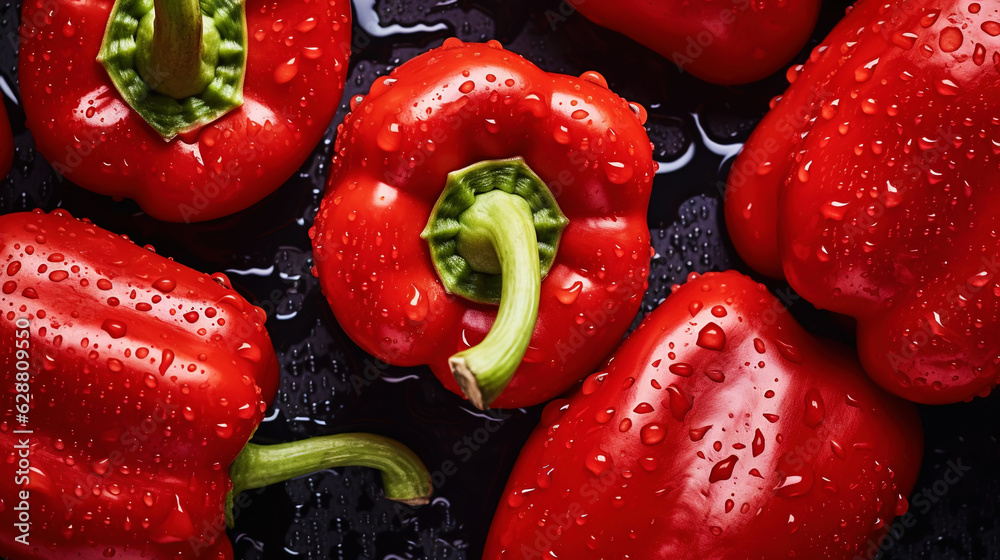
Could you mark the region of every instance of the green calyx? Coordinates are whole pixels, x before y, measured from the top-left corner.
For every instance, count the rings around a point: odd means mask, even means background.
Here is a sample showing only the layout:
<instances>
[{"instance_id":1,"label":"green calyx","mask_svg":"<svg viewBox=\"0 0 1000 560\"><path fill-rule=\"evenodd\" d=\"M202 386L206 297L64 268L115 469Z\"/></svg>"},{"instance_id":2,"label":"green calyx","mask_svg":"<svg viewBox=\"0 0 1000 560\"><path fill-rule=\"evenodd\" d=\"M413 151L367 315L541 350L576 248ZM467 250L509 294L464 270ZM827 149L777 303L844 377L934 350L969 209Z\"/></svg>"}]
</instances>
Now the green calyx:
<instances>
[{"instance_id":1,"label":"green calyx","mask_svg":"<svg viewBox=\"0 0 1000 560\"><path fill-rule=\"evenodd\" d=\"M552 266L563 230L569 223L543 181L519 158L481 162L449 174L446 186L421 236L428 242L433 263L446 290L474 302L499 305L497 317L491 330L481 344L450 357L449 364L464 393L475 406L485 410L500 394L510 381L524 357L538 316L541 282Z\"/></svg>"},{"instance_id":2,"label":"green calyx","mask_svg":"<svg viewBox=\"0 0 1000 560\"><path fill-rule=\"evenodd\" d=\"M422 505L428 503L432 490L431 476L424 464L409 448L392 439L373 434L349 433L318 437L289 443L265 446L249 443L229 468L233 486L227 497L225 514L228 526L232 529L234 522L234 504L242 492L282 482L329 468L356 466L374 468L380 470L385 496L390 499L410 505Z\"/></svg>"},{"instance_id":3,"label":"green calyx","mask_svg":"<svg viewBox=\"0 0 1000 560\"><path fill-rule=\"evenodd\" d=\"M167 141L179 134L195 130L212 122L242 104L247 50L247 28L243 3L239 0L115 0L98 57L125 101Z\"/></svg>"}]
</instances>

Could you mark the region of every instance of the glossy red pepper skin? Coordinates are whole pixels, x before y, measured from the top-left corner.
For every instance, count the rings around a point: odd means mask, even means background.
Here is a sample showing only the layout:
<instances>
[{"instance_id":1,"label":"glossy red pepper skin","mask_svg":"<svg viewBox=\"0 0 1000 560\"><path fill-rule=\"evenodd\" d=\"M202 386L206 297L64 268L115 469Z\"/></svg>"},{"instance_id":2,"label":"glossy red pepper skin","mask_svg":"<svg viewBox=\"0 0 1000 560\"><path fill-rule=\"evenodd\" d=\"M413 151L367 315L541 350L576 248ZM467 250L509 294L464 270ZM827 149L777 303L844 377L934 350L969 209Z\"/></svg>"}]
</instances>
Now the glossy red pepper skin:
<instances>
[{"instance_id":1,"label":"glossy red pepper skin","mask_svg":"<svg viewBox=\"0 0 1000 560\"><path fill-rule=\"evenodd\" d=\"M246 208L277 189L300 167L323 136L337 109L343 89L351 43L350 3L346 0L319 3L296 0L275 3L251 0L245 4L249 38L243 105L197 132L165 142L120 96L102 66L96 60L113 0L28 0L23 5L19 65L19 80L27 122L40 152L58 172L84 188L107 195L134 199L149 216L171 222L203 221L225 216Z\"/></svg>"},{"instance_id":2,"label":"glossy red pepper skin","mask_svg":"<svg viewBox=\"0 0 1000 560\"><path fill-rule=\"evenodd\" d=\"M480 161L520 156L546 182L569 221L550 272L542 283L539 315L528 351L509 385L493 405L502 409L541 403L563 392L601 362L619 342L638 309L646 285L651 251L646 216L655 166L643 124L646 111L612 93L600 75L590 72L579 78L547 73L493 41L487 44L466 44L451 38L442 47L416 57L374 83L367 98L352 101L353 110L339 129L331 179L312 232L316 270L329 302L347 334L366 351L389 363L406 366L428 364L449 390L462 395L448 364L449 356L481 341L494 323L497 308L447 294L431 262L427 243L419 237L450 173Z\"/></svg>"},{"instance_id":3,"label":"glossy red pepper skin","mask_svg":"<svg viewBox=\"0 0 1000 560\"><path fill-rule=\"evenodd\" d=\"M736 248L751 266L774 277L784 275L795 290L814 305L857 318L859 351L864 368L881 386L908 399L931 404L958 402L989 393L1000 377L1000 258L996 136L1000 72L983 45L993 44L1000 11L994 6L956 1L921 1L894 8L867 1L859 3L811 56L804 69L752 135L729 176L725 218Z\"/></svg>"},{"instance_id":4,"label":"glossy red pepper skin","mask_svg":"<svg viewBox=\"0 0 1000 560\"><path fill-rule=\"evenodd\" d=\"M571 3L585 16L596 23L622 33L654 50L698 78L717 84L739 84L757 81L774 73L790 62L808 40L818 20L821 0L663 0L654 2L647 0L579 0Z\"/></svg>"},{"instance_id":5,"label":"glossy red pepper skin","mask_svg":"<svg viewBox=\"0 0 1000 560\"><path fill-rule=\"evenodd\" d=\"M30 438L30 548L16 542L11 522L0 527L0 556L11 558L153 559L232 558L232 549L225 532L224 507L230 486L229 467L252 435L278 388L278 363L264 325L265 315L229 287L225 276L201 274L105 230L57 211L51 214L23 213L0 216L0 337L3 385L0 436L5 457L1 469L7 489L16 476L15 444L22 438ZM28 436L13 433L22 427L15 415L15 345L19 318L28 320L32 404L27 427L35 432ZM4 495L7 512L18 502Z\"/></svg>"},{"instance_id":6,"label":"glossy red pepper skin","mask_svg":"<svg viewBox=\"0 0 1000 560\"><path fill-rule=\"evenodd\" d=\"M5 106L0 101L0 179L5 178L10 171L12 167L14 156L14 143L10 124Z\"/></svg>"},{"instance_id":7,"label":"glossy red pepper skin","mask_svg":"<svg viewBox=\"0 0 1000 560\"><path fill-rule=\"evenodd\" d=\"M912 405L885 393L869 381L848 353L805 332L765 287L736 272L693 275L641 324L600 372L589 377L574 396L549 403L540 424L522 451L494 519L484 558L694 558L714 560L809 558L852 559L885 532L893 517L904 512L923 456L920 422Z\"/></svg>"}]
</instances>

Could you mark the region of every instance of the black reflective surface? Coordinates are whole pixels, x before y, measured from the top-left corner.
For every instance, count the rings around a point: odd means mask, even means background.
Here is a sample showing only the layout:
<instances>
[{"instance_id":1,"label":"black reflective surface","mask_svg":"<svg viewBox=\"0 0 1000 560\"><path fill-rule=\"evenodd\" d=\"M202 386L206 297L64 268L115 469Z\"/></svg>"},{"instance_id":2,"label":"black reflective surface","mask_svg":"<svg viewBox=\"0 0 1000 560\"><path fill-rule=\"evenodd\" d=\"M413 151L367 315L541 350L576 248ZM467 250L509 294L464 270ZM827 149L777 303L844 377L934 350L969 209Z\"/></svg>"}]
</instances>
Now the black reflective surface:
<instances>
[{"instance_id":1,"label":"black reflective surface","mask_svg":"<svg viewBox=\"0 0 1000 560\"><path fill-rule=\"evenodd\" d=\"M518 451L538 419L540 410L508 411L485 416L441 388L427 369L387 367L361 352L336 324L312 276L307 232L322 192L335 126L347 111L344 104L326 138L300 172L270 198L239 214L210 223L181 226L160 223L145 216L130 201L116 202L61 181L35 153L16 99L3 96L16 133L17 157L13 173L0 187L0 213L62 207L194 267L207 272L226 271L239 291L269 312L268 326L283 366L281 391L256 437L263 443L358 429L396 437L416 450L435 474L436 497L432 505L414 510L384 500L374 473L360 469L329 471L249 494L251 501L230 533L239 559L479 559L492 515ZM732 157L767 108L767 101L787 85L782 74L741 88L713 86L680 74L668 61L615 33L597 27L556 0L355 0L355 51L344 99L367 90L373 80L407 59L455 35L469 41L496 39L548 70L573 74L595 69L606 76L613 90L649 109L648 128L657 159L668 164L656 180L649 217L656 254L644 311L651 309L691 272L735 268L749 273L728 242L720 214L724 180ZM885 544L883 559L1000 559L1000 449L996 397L968 404L922 409L927 437L924 468L911 504L918 523ZM6 39L0 47L0 75L15 93L17 3L0 7L0 29ZM853 337L839 322L792 296L794 313L812 332L850 343ZM828 0L811 48L839 19L849 2ZM784 291L788 287L771 281L770 287Z\"/></svg>"}]
</instances>

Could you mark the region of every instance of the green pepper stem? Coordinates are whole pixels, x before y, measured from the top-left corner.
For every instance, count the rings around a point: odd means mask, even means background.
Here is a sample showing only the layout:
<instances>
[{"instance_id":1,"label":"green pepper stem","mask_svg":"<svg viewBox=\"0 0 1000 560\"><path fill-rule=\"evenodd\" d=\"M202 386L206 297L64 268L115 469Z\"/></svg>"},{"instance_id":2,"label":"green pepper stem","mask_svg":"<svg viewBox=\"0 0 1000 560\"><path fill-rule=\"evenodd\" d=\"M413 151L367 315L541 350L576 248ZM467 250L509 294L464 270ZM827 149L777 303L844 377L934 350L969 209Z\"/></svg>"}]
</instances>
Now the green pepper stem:
<instances>
[{"instance_id":1,"label":"green pepper stem","mask_svg":"<svg viewBox=\"0 0 1000 560\"><path fill-rule=\"evenodd\" d=\"M202 93L213 80L218 59L219 35L210 19L203 17L200 0L154 0L152 38L145 37L141 29L138 41L149 41L149 52L144 54L140 49L137 58L138 72L152 89L176 99L181 99Z\"/></svg>"},{"instance_id":2,"label":"green pepper stem","mask_svg":"<svg viewBox=\"0 0 1000 560\"><path fill-rule=\"evenodd\" d=\"M428 503L432 490L431 476L422 461L407 447L392 439L373 434L349 433L318 437L289 443L265 446L249 443L229 468L233 487L227 499L226 519L229 526L233 526L232 502L241 492L274 484L330 468L349 466L371 467L380 470L386 497L409 505L422 505Z\"/></svg>"},{"instance_id":3,"label":"green pepper stem","mask_svg":"<svg viewBox=\"0 0 1000 560\"><path fill-rule=\"evenodd\" d=\"M499 190L494 190L477 196L473 204L458 217L462 228L459 234L458 244L463 257L471 263L490 261L490 256L466 254L465 248L491 248L499 262L502 279L501 296L497 317L491 330L480 344L452 356L449 361L452 372L470 402L479 409L486 410L509 383L525 355L538 317L541 283L538 241L530 208L524 198Z\"/></svg>"}]
</instances>

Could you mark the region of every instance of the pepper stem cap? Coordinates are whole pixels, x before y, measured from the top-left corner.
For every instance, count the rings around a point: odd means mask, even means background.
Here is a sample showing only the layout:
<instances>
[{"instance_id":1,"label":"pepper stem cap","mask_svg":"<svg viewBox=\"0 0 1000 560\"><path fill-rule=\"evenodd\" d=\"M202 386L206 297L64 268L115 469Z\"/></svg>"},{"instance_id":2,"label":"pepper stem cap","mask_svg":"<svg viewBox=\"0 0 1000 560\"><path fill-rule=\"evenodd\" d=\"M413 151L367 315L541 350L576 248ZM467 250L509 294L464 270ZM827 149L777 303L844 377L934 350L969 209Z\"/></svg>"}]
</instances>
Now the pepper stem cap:
<instances>
[{"instance_id":1,"label":"pepper stem cap","mask_svg":"<svg viewBox=\"0 0 1000 560\"><path fill-rule=\"evenodd\" d=\"M512 380L527 352L539 313L542 280L553 264L562 232L569 223L545 183L519 157L506 160L484 161L449 174L447 184L421 236L429 243L433 263L446 290L474 302L499 305L497 316L490 331L478 345L458 353L449 359L449 368L469 401L479 409L487 410Z\"/></svg>"}]
</instances>

